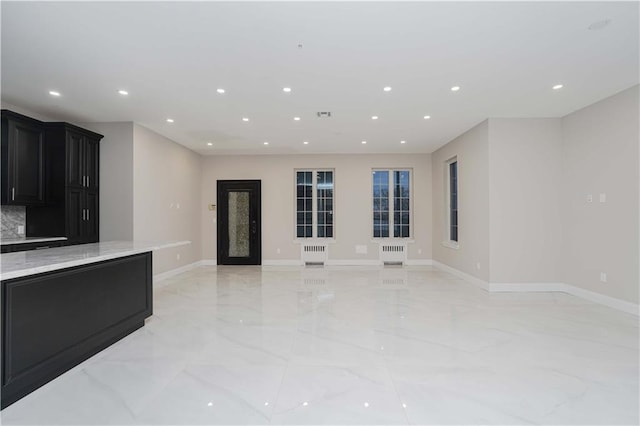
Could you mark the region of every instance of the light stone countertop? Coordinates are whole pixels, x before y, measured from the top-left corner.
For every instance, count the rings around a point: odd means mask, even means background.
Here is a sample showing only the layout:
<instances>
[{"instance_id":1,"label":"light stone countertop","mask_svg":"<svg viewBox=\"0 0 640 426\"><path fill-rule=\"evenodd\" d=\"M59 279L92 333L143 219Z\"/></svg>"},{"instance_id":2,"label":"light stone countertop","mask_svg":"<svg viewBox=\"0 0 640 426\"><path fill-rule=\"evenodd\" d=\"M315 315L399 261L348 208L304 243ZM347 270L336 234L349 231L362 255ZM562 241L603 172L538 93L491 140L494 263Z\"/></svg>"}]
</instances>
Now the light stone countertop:
<instances>
[{"instance_id":1,"label":"light stone countertop","mask_svg":"<svg viewBox=\"0 0 640 426\"><path fill-rule=\"evenodd\" d=\"M3 239L0 241L0 245L7 245L20 244L42 242L64 241L68 239L65 237L23 237L21 238L17 238Z\"/></svg>"},{"instance_id":2,"label":"light stone countertop","mask_svg":"<svg viewBox=\"0 0 640 426\"><path fill-rule=\"evenodd\" d=\"M112 241L37 250L2 254L0 261L0 280L6 280L16 278L103 261L146 252L190 244L190 241L164 242L113 241Z\"/></svg>"}]
</instances>

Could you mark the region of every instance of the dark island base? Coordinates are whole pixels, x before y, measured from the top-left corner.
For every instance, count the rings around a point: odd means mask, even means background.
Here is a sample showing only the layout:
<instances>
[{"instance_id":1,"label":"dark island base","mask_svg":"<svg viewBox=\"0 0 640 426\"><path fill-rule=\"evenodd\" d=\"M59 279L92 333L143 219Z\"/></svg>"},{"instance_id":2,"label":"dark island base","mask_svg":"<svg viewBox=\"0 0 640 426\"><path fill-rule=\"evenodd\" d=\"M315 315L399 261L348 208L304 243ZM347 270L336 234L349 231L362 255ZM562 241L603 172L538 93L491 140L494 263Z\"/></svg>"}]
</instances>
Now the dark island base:
<instances>
[{"instance_id":1,"label":"dark island base","mask_svg":"<svg viewBox=\"0 0 640 426\"><path fill-rule=\"evenodd\" d=\"M2 281L2 376L1 405L3 409L39 387L55 378L144 325L144 319L152 315L152 257L151 252L25 277Z\"/></svg>"}]
</instances>

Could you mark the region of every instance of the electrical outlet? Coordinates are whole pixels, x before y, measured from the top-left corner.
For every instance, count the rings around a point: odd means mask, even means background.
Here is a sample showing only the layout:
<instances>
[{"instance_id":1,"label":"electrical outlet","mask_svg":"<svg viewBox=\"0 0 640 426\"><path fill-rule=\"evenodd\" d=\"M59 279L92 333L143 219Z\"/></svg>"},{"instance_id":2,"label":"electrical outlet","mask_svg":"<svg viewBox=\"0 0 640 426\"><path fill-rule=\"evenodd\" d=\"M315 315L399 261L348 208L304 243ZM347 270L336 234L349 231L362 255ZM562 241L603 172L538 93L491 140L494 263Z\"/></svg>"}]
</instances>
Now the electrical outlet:
<instances>
[{"instance_id":1,"label":"electrical outlet","mask_svg":"<svg viewBox=\"0 0 640 426\"><path fill-rule=\"evenodd\" d=\"M605 203L606 201L606 193L600 193L599 196L599 202L601 203Z\"/></svg>"},{"instance_id":2,"label":"electrical outlet","mask_svg":"<svg viewBox=\"0 0 640 426\"><path fill-rule=\"evenodd\" d=\"M25 229L23 228L26 228L22 225L19 225L17 228L17 232L19 235L23 235L25 233Z\"/></svg>"},{"instance_id":3,"label":"electrical outlet","mask_svg":"<svg viewBox=\"0 0 640 426\"><path fill-rule=\"evenodd\" d=\"M280 248L277 248L277 254L280 254L281 252Z\"/></svg>"},{"instance_id":4,"label":"electrical outlet","mask_svg":"<svg viewBox=\"0 0 640 426\"><path fill-rule=\"evenodd\" d=\"M586 199L586 200L588 203L592 203L593 201L593 195L591 194L587 194Z\"/></svg>"},{"instance_id":5,"label":"electrical outlet","mask_svg":"<svg viewBox=\"0 0 640 426\"><path fill-rule=\"evenodd\" d=\"M356 254L367 254L368 250L368 246L366 245L357 245L356 244L355 249Z\"/></svg>"},{"instance_id":6,"label":"electrical outlet","mask_svg":"<svg viewBox=\"0 0 640 426\"><path fill-rule=\"evenodd\" d=\"M180 203L177 203L176 206L177 209L180 209Z\"/></svg>"},{"instance_id":7,"label":"electrical outlet","mask_svg":"<svg viewBox=\"0 0 640 426\"><path fill-rule=\"evenodd\" d=\"M422 249L418 249L418 254L422 254Z\"/></svg>"},{"instance_id":8,"label":"electrical outlet","mask_svg":"<svg viewBox=\"0 0 640 426\"><path fill-rule=\"evenodd\" d=\"M176 255L176 259L179 260L180 260L181 256L180 253L177 253Z\"/></svg>"},{"instance_id":9,"label":"electrical outlet","mask_svg":"<svg viewBox=\"0 0 640 426\"><path fill-rule=\"evenodd\" d=\"M607 281L607 274L605 272L601 272L600 275L600 281L604 283L608 282Z\"/></svg>"},{"instance_id":10,"label":"electrical outlet","mask_svg":"<svg viewBox=\"0 0 640 426\"><path fill-rule=\"evenodd\" d=\"M481 268L481 263L479 262L477 262L476 265L477 270L480 270Z\"/></svg>"}]
</instances>

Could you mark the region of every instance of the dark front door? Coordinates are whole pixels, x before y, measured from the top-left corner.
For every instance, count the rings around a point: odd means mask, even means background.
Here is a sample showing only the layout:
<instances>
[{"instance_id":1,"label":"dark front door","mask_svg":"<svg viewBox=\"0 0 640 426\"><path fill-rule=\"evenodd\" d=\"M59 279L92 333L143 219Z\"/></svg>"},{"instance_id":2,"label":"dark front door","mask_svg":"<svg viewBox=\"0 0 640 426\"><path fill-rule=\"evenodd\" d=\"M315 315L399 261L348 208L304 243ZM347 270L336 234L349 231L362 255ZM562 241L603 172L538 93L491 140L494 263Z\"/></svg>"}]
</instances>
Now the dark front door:
<instances>
[{"instance_id":1,"label":"dark front door","mask_svg":"<svg viewBox=\"0 0 640 426\"><path fill-rule=\"evenodd\" d=\"M218 207L217 230L217 264L222 265L261 265L261 181L257 180L236 181L226 180L219 180L217 184L217 199Z\"/></svg>"}]
</instances>

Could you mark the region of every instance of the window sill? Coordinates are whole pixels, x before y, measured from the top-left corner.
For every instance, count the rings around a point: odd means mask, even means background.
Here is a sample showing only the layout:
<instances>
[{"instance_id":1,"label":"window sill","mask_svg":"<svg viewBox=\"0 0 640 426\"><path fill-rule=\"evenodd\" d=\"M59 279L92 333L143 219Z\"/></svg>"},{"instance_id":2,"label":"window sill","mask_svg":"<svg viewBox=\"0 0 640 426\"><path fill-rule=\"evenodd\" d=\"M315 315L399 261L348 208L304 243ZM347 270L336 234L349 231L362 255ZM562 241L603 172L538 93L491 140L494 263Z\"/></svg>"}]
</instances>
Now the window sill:
<instances>
[{"instance_id":1,"label":"window sill","mask_svg":"<svg viewBox=\"0 0 640 426\"><path fill-rule=\"evenodd\" d=\"M405 238L383 237L378 238L374 236L371 240L372 243L395 243L393 242L400 243L414 243L415 241L412 237Z\"/></svg>"},{"instance_id":2,"label":"window sill","mask_svg":"<svg viewBox=\"0 0 640 426\"><path fill-rule=\"evenodd\" d=\"M307 244L311 243L314 244L327 243L332 244L336 242L336 238L296 238L292 241L295 243L302 244Z\"/></svg>"},{"instance_id":3,"label":"window sill","mask_svg":"<svg viewBox=\"0 0 640 426\"><path fill-rule=\"evenodd\" d=\"M459 250L459 243L454 241L443 241L442 244L445 247L456 250Z\"/></svg>"}]
</instances>

